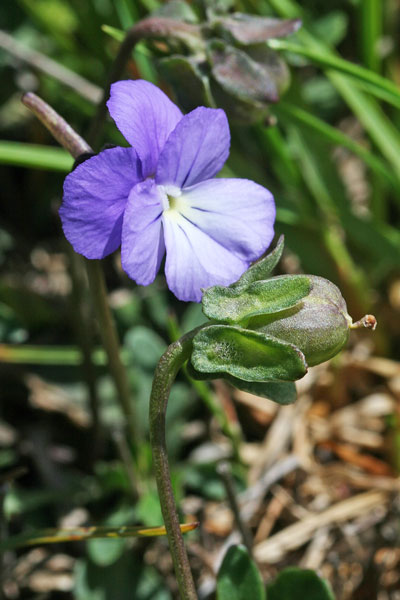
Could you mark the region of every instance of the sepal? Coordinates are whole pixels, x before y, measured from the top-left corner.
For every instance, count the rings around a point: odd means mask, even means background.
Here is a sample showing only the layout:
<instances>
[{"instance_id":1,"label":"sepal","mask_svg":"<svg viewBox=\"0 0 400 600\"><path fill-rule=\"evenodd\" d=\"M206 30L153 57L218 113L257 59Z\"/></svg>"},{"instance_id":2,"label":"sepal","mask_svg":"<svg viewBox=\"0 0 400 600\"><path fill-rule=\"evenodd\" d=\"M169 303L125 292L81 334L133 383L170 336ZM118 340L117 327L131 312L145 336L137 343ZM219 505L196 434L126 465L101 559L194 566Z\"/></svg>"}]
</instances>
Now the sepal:
<instances>
[{"instance_id":1,"label":"sepal","mask_svg":"<svg viewBox=\"0 0 400 600\"><path fill-rule=\"evenodd\" d=\"M231 287L215 286L207 289L203 295L202 301L204 314L210 319L231 324L246 324L251 317L259 315L271 315L295 307L311 290L311 282L309 277L305 275L285 275L254 282L245 287Z\"/></svg>"},{"instance_id":2,"label":"sepal","mask_svg":"<svg viewBox=\"0 0 400 600\"><path fill-rule=\"evenodd\" d=\"M267 279L280 260L284 249L284 237L282 234L278 240L276 247L270 253L247 269L237 282L231 284L230 288L243 288L253 282Z\"/></svg>"},{"instance_id":3,"label":"sepal","mask_svg":"<svg viewBox=\"0 0 400 600\"><path fill-rule=\"evenodd\" d=\"M252 331L238 327L225 325L211 325L200 330L193 339L193 348L191 359L194 368L198 371L210 374L218 374L222 377L226 374L249 382L282 381L294 381L304 376L307 371L307 364L303 353L295 345L256 331Z\"/></svg>"}]
</instances>

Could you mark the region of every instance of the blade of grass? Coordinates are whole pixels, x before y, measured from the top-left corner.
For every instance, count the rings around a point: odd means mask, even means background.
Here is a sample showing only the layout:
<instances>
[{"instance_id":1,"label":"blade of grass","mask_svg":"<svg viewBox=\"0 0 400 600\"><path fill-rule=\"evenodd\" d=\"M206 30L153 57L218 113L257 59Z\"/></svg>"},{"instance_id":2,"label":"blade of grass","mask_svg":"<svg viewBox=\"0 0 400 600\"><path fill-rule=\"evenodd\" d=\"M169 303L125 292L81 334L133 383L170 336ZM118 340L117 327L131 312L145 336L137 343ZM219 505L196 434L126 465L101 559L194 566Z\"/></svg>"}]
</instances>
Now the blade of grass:
<instances>
[{"instance_id":1,"label":"blade of grass","mask_svg":"<svg viewBox=\"0 0 400 600\"><path fill-rule=\"evenodd\" d=\"M73 158L64 150L57 147L43 146L10 141L0 140L0 164L4 164L41 169L58 171L66 173L70 171L73 165Z\"/></svg>"},{"instance_id":2,"label":"blade of grass","mask_svg":"<svg viewBox=\"0 0 400 600\"><path fill-rule=\"evenodd\" d=\"M55 11L51 9L50 3L37 2L37 0L18 0L18 3L31 20L39 27L39 29L51 38L62 49L72 54L77 52L77 45L73 34L76 24L76 17L72 8L66 3L56 7L58 18L55 18ZM60 16L60 7L62 11Z\"/></svg>"},{"instance_id":3,"label":"blade of grass","mask_svg":"<svg viewBox=\"0 0 400 600\"><path fill-rule=\"evenodd\" d=\"M266 127L258 125L254 130L259 142L265 151L266 156L270 156L271 164L279 179L288 182L288 179L293 185L297 186L301 178L299 171L296 164L293 160L288 149L286 140L284 139L280 130L277 126L271 127Z\"/></svg>"},{"instance_id":4,"label":"blade of grass","mask_svg":"<svg viewBox=\"0 0 400 600\"><path fill-rule=\"evenodd\" d=\"M375 94L377 97L393 104L396 108L400 108L400 91L396 85L389 80L372 71L335 55L322 45L318 47L311 47L294 43L279 39L274 39L267 42L270 47L277 50L283 50L309 58L313 62L326 69L334 69L335 71L343 73L368 84L368 91Z\"/></svg>"},{"instance_id":5,"label":"blade of grass","mask_svg":"<svg viewBox=\"0 0 400 600\"><path fill-rule=\"evenodd\" d=\"M166 536L166 531L164 526L144 528L139 526L105 527L93 527L79 527L75 529L66 530L54 528L46 529L10 537L0 543L0 551L2 552L20 547L74 541L82 541L97 538L114 539L118 538L139 537L151 537ZM192 531L198 527L199 523L195 522L180 525L181 533Z\"/></svg>"},{"instance_id":6,"label":"blade of grass","mask_svg":"<svg viewBox=\"0 0 400 600\"><path fill-rule=\"evenodd\" d=\"M351 308L356 312L368 312L370 302L368 283L362 271L354 262L347 248L342 235L342 227L338 212L338 207L331 194L330 189L326 184L316 154L312 152L301 130L295 126L290 126L290 138L292 146L296 148L296 153L302 166L303 178L318 207L323 218L320 230L321 237L335 264L338 276L343 286Z\"/></svg>"},{"instance_id":7,"label":"blade of grass","mask_svg":"<svg viewBox=\"0 0 400 600\"><path fill-rule=\"evenodd\" d=\"M374 155L360 144L356 142L336 128L316 117L307 111L292 104L285 102L281 102L274 108L274 112L278 117L284 116L315 131L334 144L345 147L358 156L376 173L381 176L390 183L393 188L398 192L400 191L400 178L396 177L395 173L391 171L381 159ZM400 195L396 198L400 201Z\"/></svg>"},{"instance_id":8,"label":"blade of grass","mask_svg":"<svg viewBox=\"0 0 400 600\"><path fill-rule=\"evenodd\" d=\"M101 30L102 18L100 14L92 0L86 0L83 2L80 0L69 0L69 3L72 7L78 19L82 34L81 40L92 54L94 56L99 57L103 64L107 64L109 58L104 44L102 39Z\"/></svg>"},{"instance_id":9,"label":"blade of grass","mask_svg":"<svg viewBox=\"0 0 400 600\"><path fill-rule=\"evenodd\" d=\"M20 345L6 344L0 344L0 362L12 364L48 365L59 366L77 366L81 364L82 360L82 355L78 347L48 346ZM105 352L101 349L96 349L93 353L93 362L99 366L106 366Z\"/></svg>"},{"instance_id":10,"label":"blade of grass","mask_svg":"<svg viewBox=\"0 0 400 600\"><path fill-rule=\"evenodd\" d=\"M332 82L368 132L382 153L393 166L396 173L400 173L400 136L397 129L386 116L373 98L369 98L350 83L348 78L343 76L336 72L330 71L329 76Z\"/></svg>"},{"instance_id":11,"label":"blade of grass","mask_svg":"<svg viewBox=\"0 0 400 600\"><path fill-rule=\"evenodd\" d=\"M115 0L114 4L116 12L118 16L121 26L125 29L127 29L133 25L139 18L139 14L136 7L135 3L128 0Z\"/></svg>"},{"instance_id":12,"label":"blade of grass","mask_svg":"<svg viewBox=\"0 0 400 600\"><path fill-rule=\"evenodd\" d=\"M359 34L361 55L364 63L371 71L380 72L381 60L378 50L378 44L382 34L383 3L379 0L363 0L359 6L360 17L359 22L360 27Z\"/></svg>"},{"instance_id":13,"label":"blade of grass","mask_svg":"<svg viewBox=\"0 0 400 600\"><path fill-rule=\"evenodd\" d=\"M354 80L331 68L326 71L327 75L364 127L382 153L392 165L397 173L400 172L400 136L397 129L389 120L381 109L373 99L368 97L354 84ZM313 49L319 51L320 55L331 55L335 56L329 47L306 31L302 29L297 35L301 42ZM290 1L290 8L287 8L286 3L281 3L277 0L269 0L270 4L281 17L290 18L302 15L302 9L296 2Z\"/></svg>"},{"instance_id":14,"label":"blade of grass","mask_svg":"<svg viewBox=\"0 0 400 600\"><path fill-rule=\"evenodd\" d=\"M126 32L125 31L106 24L103 24L101 28L104 33L105 33L115 40L119 42L123 41L126 34Z\"/></svg>"}]
</instances>

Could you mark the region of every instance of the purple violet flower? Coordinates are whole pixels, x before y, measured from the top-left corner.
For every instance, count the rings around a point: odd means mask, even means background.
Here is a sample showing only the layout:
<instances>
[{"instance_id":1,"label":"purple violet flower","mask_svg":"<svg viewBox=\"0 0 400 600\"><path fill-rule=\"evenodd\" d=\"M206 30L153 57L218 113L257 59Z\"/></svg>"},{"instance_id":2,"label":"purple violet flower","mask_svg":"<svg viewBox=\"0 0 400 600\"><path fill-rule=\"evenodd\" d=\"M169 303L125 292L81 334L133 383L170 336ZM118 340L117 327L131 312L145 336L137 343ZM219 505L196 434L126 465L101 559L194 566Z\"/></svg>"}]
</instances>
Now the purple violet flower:
<instances>
[{"instance_id":1,"label":"purple violet flower","mask_svg":"<svg viewBox=\"0 0 400 600\"><path fill-rule=\"evenodd\" d=\"M76 251L90 259L101 259L121 246L122 267L131 278L141 285L149 285L155 278L166 252L165 270L168 286L181 301L201 301L202 289L216 285L228 285L238 279L251 263L262 255L272 241L275 210L274 199L268 190L250 180L214 178L227 159L229 153L230 137L228 122L224 110L200 107L184 116L160 89L145 80L114 82L107 107L119 130L133 147L108 149L85 161L66 177L60 214L65 235Z\"/></svg>"}]
</instances>

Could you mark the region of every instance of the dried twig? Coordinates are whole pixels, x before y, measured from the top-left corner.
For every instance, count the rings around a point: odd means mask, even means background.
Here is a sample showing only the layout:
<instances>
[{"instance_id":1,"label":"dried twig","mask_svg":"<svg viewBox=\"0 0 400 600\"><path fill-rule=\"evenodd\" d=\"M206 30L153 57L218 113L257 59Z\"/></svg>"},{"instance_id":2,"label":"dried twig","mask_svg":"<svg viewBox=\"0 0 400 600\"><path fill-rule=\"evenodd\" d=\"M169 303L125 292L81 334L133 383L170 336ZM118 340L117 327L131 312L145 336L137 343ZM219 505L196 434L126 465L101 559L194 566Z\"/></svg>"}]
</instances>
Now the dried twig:
<instances>
[{"instance_id":1,"label":"dried twig","mask_svg":"<svg viewBox=\"0 0 400 600\"><path fill-rule=\"evenodd\" d=\"M388 496L385 492L379 491L371 491L349 498L330 507L321 513L309 516L301 521L287 527L270 538L254 547L254 555L257 560L262 563L274 563L279 561L286 553L299 547L308 542L314 533L320 528L347 521L369 512L383 503L387 501Z\"/></svg>"},{"instance_id":2,"label":"dried twig","mask_svg":"<svg viewBox=\"0 0 400 600\"><path fill-rule=\"evenodd\" d=\"M78 94L92 103L98 104L102 97L102 92L101 88L50 58L43 54L30 48L25 47L24 45L18 42L10 35L4 31L0 30L0 47L20 60L29 64L33 67L50 76L74 90Z\"/></svg>"}]
</instances>

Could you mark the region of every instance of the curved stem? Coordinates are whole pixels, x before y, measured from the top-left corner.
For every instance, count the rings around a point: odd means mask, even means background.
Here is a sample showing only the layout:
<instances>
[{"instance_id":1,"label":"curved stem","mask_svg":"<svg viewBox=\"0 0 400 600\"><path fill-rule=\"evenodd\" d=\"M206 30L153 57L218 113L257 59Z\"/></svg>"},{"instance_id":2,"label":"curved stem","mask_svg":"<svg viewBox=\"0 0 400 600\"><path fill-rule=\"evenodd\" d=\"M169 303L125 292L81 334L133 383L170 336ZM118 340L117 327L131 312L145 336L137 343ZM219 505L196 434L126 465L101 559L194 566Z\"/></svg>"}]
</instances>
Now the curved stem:
<instances>
[{"instance_id":1,"label":"curved stem","mask_svg":"<svg viewBox=\"0 0 400 600\"><path fill-rule=\"evenodd\" d=\"M122 77L126 63L127 63L136 44L143 39L148 39L161 38L167 35L170 35L184 39L189 37L196 38L200 35L198 26L189 23L181 22L173 19L156 16L158 17L149 17L140 21L128 30L120 46L116 57L113 63L103 90L103 95L92 121L87 137L92 146L96 147L101 136L102 130L107 113L106 103L110 95L110 91L111 85Z\"/></svg>"},{"instance_id":2,"label":"curved stem","mask_svg":"<svg viewBox=\"0 0 400 600\"><path fill-rule=\"evenodd\" d=\"M188 558L180 528L178 515L171 482L165 436L165 421L167 405L171 387L180 368L189 357L192 347L192 339L199 329L198 327L170 345L159 361L154 377L150 401L150 438L153 456L155 474L161 507L180 593L182 600L196 600L197 596Z\"/></svg>"}]
</instances>

